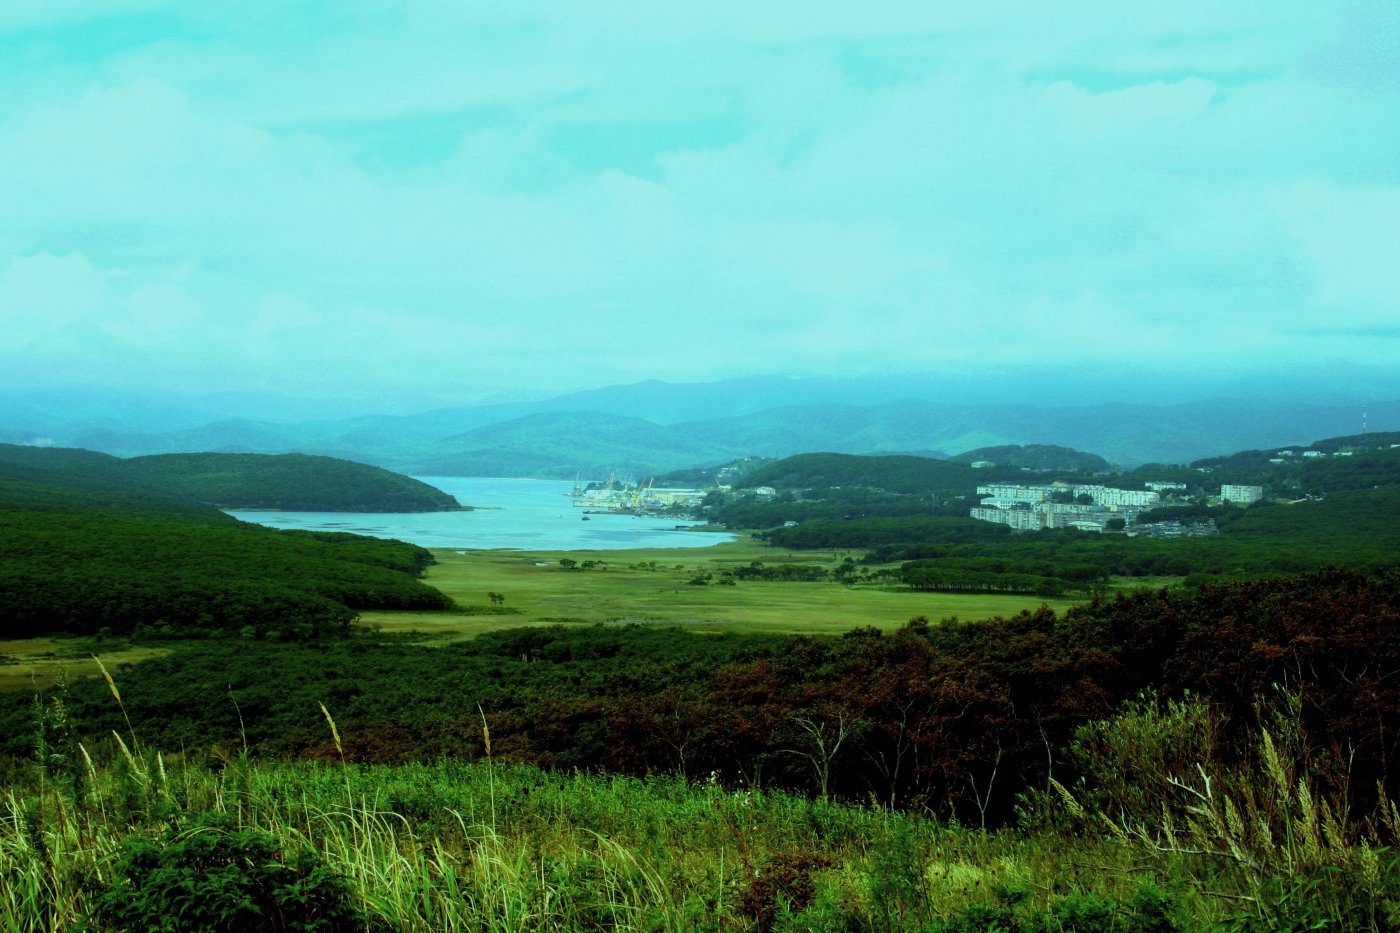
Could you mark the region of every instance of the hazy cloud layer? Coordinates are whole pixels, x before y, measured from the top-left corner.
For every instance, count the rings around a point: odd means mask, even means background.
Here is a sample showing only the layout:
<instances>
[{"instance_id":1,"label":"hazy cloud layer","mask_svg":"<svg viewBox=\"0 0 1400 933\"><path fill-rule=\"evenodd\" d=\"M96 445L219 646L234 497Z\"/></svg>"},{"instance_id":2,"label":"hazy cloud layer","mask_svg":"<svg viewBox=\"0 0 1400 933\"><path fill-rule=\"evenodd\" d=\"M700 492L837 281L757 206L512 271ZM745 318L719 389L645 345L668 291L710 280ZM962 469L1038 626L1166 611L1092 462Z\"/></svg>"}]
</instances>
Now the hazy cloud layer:
<instances>
[{"instance_id":1,"label":"hazy cloud layer","mask_svg":"<svg viewBox=\"0 0 1400 933\"><path fill-rule=\"evenodd\" d=\"M1400 359L1400 7L1393 3L1194 3L1135 9L1116 3L707 4L664 13L629 4L335 3L50 2L0 10L0 360L8 386L92 380L211 390L260 387L310 393L428 392L467 398L516 387L558 390L650 378L699 380L752 373L912 372L1051 361L1280 365L1320 359L1382 364Z\"/></svg>"}]
</instances>

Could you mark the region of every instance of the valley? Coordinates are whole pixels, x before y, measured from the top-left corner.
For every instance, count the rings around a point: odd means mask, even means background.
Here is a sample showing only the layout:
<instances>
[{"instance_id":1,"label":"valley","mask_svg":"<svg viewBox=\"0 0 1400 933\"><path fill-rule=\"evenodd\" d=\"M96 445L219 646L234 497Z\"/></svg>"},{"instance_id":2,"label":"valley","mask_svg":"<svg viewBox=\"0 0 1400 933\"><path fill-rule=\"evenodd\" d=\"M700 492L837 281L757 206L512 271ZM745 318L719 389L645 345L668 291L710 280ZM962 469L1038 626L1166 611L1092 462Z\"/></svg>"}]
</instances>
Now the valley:
<instances>
[{"instance_id":1,"label":"valley","mask_svg":"<svg viewBox=\"0 0 1400 933\"><path fill-rule=\"evenodd\" d=\"M846 586L834 581L794 582L751 580L725 585L695 585L693 581L759 563L767 567L816 567L830 573L859 552L783 552L750 539L701 549L643 549L620 551L433 551L437 560L423 580L451 597L461 607L470 607L467 615L397 611L362 611L357 625L390 631L419 630L441 637L463 637L490 630L533 624L579 623L648 624L698 631L832 635L865 625L889 631L917 616L976 620L1009 615L1046 604L1062 610L1074 601L1012 594L920 594L889 580ZM503 594L502 611L493 613L488 593Z\"/></svg>"},{"instance_id":2,"label":"valley","mask_svg":"<svg viewBox=\"0 0 1400 933\"><path fill-rule=\"evenodd\" d=\"M176 486L142 486L92 452L24 449L0 464L4 661L0 672L0 768L16 819L0 827L0 866L10 881L5 923L65 928L90 915L120 929L174 910L160 870L199 860L191 840L291 853L262 863L303 892L277 910L311 909L346 929L675 929L1175 930L1305 922L1381 931L1400 901L1390 778L1400 726L1397 554L1398 451L1377 435L1371 448L1337 437L1290 454L1246 452L1187 467L1118 475L1117 483L1171 482L1176 501L1153 509L1218 523L1212 538L1153 539L1104 528L1019 531L969 517L978 484L1011 481L1046 497L1106 489L1103 459L1061 447L999 447L952 460L825 454L748 461L698 507L736 539L711 546L573 550L434 548L328 530L278 530L238 521ZM263 455L205 456L236 489L265 474ZM283 460L289 487L326 475L320 459ZM1208 489L1252 483L1260 500L1248 506L1214 501ZM545 519L576 518L561 493L552 493ZM247 879L257 898L280 898L278 881Z\"/></svg>"}]
</instances>

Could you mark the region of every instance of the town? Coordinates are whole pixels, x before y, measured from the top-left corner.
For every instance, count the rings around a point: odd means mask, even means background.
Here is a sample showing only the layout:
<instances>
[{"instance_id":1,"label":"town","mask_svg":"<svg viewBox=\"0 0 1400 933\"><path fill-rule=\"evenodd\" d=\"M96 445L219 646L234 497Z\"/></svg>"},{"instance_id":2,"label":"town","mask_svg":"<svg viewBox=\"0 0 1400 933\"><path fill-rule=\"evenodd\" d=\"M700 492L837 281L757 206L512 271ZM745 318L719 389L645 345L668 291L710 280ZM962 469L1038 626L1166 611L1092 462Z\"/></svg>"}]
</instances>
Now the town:
<instances>
[{"instance_id":1,"label":"town","mask_svg":"<svg viewBox=\"0 0 1400 933\"><path fill-rule=\"evenodd\" d=\"M1146 490L1128 490L1093 484L1054 483L1047 485L1028 485L1001 483L982 485L975 488L982 505L970 509L970 517L983 521L1005 524L1018 531L1060 528L1072 528L1089 532L1122 531L1131 536L1175 537L1212 535L1218 533L1213 522L1183 523L1171 520L1136 524L1142 514L1162 506L1187 490L1182 482L1146 482ZM1264 496L1261 485L1226 485L1220 487L1220 501L1246 505L1258 501Z\"/></svg>"}]
</instances>

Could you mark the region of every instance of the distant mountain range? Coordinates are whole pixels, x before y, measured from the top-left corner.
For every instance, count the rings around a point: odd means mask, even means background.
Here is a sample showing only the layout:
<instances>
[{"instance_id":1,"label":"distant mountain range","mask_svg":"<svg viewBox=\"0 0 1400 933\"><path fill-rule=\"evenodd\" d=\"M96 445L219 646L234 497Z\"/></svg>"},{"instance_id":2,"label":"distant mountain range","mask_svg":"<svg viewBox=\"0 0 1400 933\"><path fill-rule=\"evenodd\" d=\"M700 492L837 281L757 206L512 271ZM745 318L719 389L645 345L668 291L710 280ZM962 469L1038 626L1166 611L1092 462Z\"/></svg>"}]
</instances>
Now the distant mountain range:
<instances>
[{"instance_id":1,"label":"distant mountain range","mask_svg":"<svg viewBox=\"0 0 1400 933\"><path fill-rule=\"evenodd\" d=\"M699 384L648 382L600 389L539 401L438 409L418 414L311 420L260 420L244 417L204 418L219 406L144 396L12 395L0 399L0 442L80 447L126 456L196 451L318 454L370 463L413 475L601 477L611 472L641 476L755 456L782 457L813 451L866 454L912 453L950 457L979 448L1009 445L1056 445L1091 452L1126 468L1146 462L1185 463L1225 451L1309 443L1318 438L1356 433L1364 413L1372 430L1400 430L1400 400L1360 402L1346 392L1333 401L1285 401L1274 395L1156 404L1141 403L1067 404L1072 392L1047 391L1041 404L946 402L946 385L935 380L801 380L772 377ZM1314 390L1299 397L1324 398Z\"/></svg>"}]
</instances>

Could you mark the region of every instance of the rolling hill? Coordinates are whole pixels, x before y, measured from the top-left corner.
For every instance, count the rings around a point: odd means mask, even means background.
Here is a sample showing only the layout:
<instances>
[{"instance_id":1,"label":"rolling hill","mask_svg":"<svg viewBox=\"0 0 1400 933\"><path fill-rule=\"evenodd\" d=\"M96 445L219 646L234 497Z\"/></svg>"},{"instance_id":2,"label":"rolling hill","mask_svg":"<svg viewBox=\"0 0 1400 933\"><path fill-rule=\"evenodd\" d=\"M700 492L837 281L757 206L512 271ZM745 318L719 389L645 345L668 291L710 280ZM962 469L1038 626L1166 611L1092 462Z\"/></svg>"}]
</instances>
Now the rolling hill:
<instances>
[{"instance_id":1,"label":"rolling hill","mask_svg":"<svg viewBox=\"0 0 1400 933\"><path fill-rule=\"evenodd\" d=\"M460 508L455 499L425 483L378 467L320 456L210 453L156 455L126 459L87 450L0 445L0 478L62 486L77 489L156 498L227 509L273 509L357 512L415 512L444 511Z\"/></svg>"}]
</instances>

